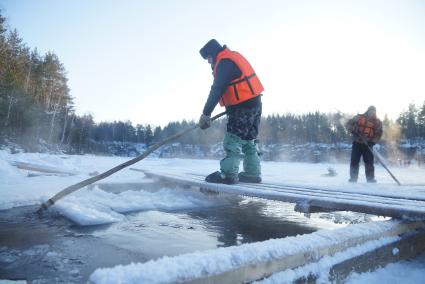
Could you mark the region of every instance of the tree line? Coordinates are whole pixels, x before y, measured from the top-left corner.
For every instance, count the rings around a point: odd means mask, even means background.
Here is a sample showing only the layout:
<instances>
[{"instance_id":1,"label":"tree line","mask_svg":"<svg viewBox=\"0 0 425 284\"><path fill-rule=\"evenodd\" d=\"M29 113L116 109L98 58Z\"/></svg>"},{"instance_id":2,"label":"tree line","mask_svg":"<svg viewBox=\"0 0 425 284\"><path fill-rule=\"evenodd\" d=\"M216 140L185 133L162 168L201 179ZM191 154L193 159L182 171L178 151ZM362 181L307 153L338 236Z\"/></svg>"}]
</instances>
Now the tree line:
<instances>
[{"instance_id":1,"label":"tree line","mask_svg":"<svg viewBox=\"0 0 425 284\"><path fill-rule=\"evenodd\" d=\"M95 123L92 115L76 115L73 99L70 95L66 70L54 52L40 54L36 48L32 49L26 46L16 29L8 30L0 9L0 141L10 140L30 151L37 151L40 144L74 153L82 153L93 152L95 143L112 142L127 142L152 144L195 124L194 121L171 122L164 127L147 124L138 124L134 126L130 121L120 121ZM259 137L264 144L282 143L291 144L349 142L349 136L344 126L347 117L340 113L329 113L313 112L304 114L273 114L262 118ZM385 129L397 129L393 132L386 131L386 140L396 140L400 138L415 139L425 139L425 102L420 108L411 103L407 110L402 113L395 122L385 117L383 121ZM226 124L226 119L219 119L207 131L196 130L179 139L178 142L203 146L213 145L222 140Z\"/></svg>"},{"instance_id":2,"label":"tree line","mask_svg":"<svg viewBox=\"0 0 425 284\"><path fill-rule=\"evenodd\" d=\"M348 143L352 140L345 127L347 120L353 116L339 113L331 113L313 112L305 114L275 114L262 117L259 136L262 144L288 144L297 145L309 143L321 143L325 144ZM197 123L193 121L177 121L169 123L164 127L147 124L138 124L134 126L130 121L122 122L122 121L94 123L91 116L79 117L80 125L74 125L72 131L81 132L82 141L86 141L85 144L77 141L73 144L79 152L90 152L94 144L101 142L120 142L143 143L148 145L159 142L166 138L192 126ZM384 129L383 144L393 141L398 142L404 139L425 141L425 121L423 117L425 110L425 104L420 108L410 103L408 110L401 113L398 119L394 121L385 116L382 120ZM210 146L222 141L226 126L227 119L223 118L214 122L210 129L204 130L196 129L175 141L184 144L198 145L202 147Z\"/></svg>"},{"instance_id":3,"label":"tree line","mask_svg":"<svg viewBox=\"0 0 425 284\"><path fill-rule=\"evenodd\" d=\"M413 103L409 104L408 109L402 112L397 120L397 124L400 126L402 137L410 140L425 139L425 101L422 106L418 107Z\"/></svg>"},{"instance_id":4,"label":"tree line","mask_svg":"<svg viewBox=\"0 0 425 284\"><path fill-rule=\"evenodd\" d=\"M67 83L66 70L55 53L49 52L42 55L35 49L31 49L24 44L16 29L8 31L4 17L0 14L0 134L2 138L11 137L22 143L31 137L31 143L42 140L51 143L65 144L69 138L69 131L72 124L70 119L74 114L73 104Z\"/></svg>"}]
</instances>

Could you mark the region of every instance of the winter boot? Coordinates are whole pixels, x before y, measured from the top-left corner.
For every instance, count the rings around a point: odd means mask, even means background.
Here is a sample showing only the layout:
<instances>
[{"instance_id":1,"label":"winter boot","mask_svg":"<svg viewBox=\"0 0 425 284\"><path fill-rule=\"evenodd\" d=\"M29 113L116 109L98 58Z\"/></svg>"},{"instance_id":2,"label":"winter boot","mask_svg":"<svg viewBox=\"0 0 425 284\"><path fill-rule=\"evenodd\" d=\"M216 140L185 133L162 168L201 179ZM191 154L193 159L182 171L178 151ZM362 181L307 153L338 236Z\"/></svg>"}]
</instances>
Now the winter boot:
<instances>
[{"instance_id":1,"label":"winter boot","mask_svg":"<svg viewBox=\"0 0 425 284\"><path fill-rule=\"evenodd\" d=\"M377 183L377 180L374 178L368 178L367 181L367 183Z\"/></svg>"},{"instance_id":2,"label":"winter boot","mask_svg":"<svg viewBox=\"0 0 425 284\"><path fill-rule=\"evenodd\" d=\"M262 180L260 176L253 176L247 175L242 172L238 174L238 178L240 182L251 183L261 183Z\"/></svg>"},{"instance_id":3,"label":"winter boot","mask_svg":"<svg viewBox=\"0 0 425 284\"><path fill-rule=\"evenodd\" d=\"M357 179L354 178L350 178L348 181L348 182L353 183L357 183Z\"/></svg>"},{"instance_id":4,"label":"winter boot","mask_svg":"<svg viewBox=\"0 0 425 284\"><path fill-rule=\"evenodd\" d=\"M209 175L205 178L205 181L211 183L234 184L238 182L238 178L236 177L227 177L222 173L219 171L217 171Z\"/></svg>"}]
</instances>

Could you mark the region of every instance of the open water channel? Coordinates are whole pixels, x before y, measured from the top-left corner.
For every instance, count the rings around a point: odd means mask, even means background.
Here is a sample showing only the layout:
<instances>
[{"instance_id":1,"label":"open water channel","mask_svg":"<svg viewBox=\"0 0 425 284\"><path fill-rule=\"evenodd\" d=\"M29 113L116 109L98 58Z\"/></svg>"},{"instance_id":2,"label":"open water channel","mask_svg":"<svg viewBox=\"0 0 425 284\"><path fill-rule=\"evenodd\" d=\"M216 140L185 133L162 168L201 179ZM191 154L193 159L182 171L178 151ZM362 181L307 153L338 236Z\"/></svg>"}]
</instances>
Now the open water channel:
<instances>
[{"instance_id":1,"label":"open water channel","mask_svg":"<svg viewBox=\"0 0 425 284\"><path fill-rule=\"evenodd\" d=\"M25 280L31 283L77 283L86 282L93 271L100 267L107 267L134 262L143 262L165 256L172 256L191 252L230 246L309 233L322 229L334 228L353 222L370 221L371 216L360 214L340 213L332 214L328 213L314 214L308 217L293 211L294 204L270 201L259 199L205 193L204 198L209 199L211 206L180 210L151 210L126 214L125 220L107 225L79 226L56 213L49 212L40 219L35 212L38 208L34 206L18 207L0 212L0 279ZM122 185L109 185L102 188L110 192L119 192L127 189Z\"/></svg>"}]
</instances>

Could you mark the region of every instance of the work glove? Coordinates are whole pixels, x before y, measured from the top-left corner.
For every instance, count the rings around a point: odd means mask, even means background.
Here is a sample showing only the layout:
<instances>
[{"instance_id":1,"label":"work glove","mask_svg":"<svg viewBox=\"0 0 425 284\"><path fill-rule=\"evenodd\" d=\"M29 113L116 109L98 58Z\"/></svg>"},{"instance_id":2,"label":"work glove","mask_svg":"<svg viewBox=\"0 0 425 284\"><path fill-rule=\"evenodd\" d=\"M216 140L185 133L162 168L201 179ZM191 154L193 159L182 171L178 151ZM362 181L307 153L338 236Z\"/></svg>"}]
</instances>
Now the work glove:
<instances>
[{"instance_id":1,"label":"work glove","mask_svg":"<svg viewBox=\"0 0 425 284\"><path fill-rule=\"evenodd\" d=\"M202 129L206 129L210 127L211 125L211 117L207 115L203 114L202 114L199 120L199 127Z\"/></svg>"}]
</instances>

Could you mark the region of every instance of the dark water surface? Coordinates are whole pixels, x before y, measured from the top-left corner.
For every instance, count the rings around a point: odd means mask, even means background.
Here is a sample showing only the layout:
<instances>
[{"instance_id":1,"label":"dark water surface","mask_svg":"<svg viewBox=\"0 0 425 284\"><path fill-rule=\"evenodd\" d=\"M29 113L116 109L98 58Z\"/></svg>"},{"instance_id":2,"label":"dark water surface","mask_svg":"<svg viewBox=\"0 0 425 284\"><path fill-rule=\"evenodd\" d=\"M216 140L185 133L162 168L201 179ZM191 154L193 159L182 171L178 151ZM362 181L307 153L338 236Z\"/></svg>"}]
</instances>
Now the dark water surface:
<instances>
[{"instance_id":1,"label":"dark water surface","mask_svg":"<svg viewBox=\"0 0 425 284\"><path fill-rule=\"evenodd\" d=\"M91 273L98 267L107 267L134 262L143 262L163 256L172 256L195 251L224 247L313 232L319 229L336 227L331 221L316 217L309 218L293 211L293 204L261 200L261 199L225 196L212 198L223 199L215 206L174 211L146 211L127 214L124 221L107 225L80 227L54 213L48 213L41 219L34 213L37 208L33 206L21 207L0 211L0 279L23 279L37 283L79 283L87 281Z\"/></svg>"}]
</instances>

